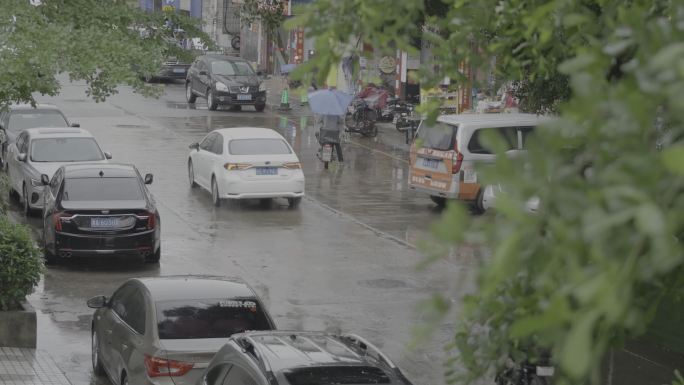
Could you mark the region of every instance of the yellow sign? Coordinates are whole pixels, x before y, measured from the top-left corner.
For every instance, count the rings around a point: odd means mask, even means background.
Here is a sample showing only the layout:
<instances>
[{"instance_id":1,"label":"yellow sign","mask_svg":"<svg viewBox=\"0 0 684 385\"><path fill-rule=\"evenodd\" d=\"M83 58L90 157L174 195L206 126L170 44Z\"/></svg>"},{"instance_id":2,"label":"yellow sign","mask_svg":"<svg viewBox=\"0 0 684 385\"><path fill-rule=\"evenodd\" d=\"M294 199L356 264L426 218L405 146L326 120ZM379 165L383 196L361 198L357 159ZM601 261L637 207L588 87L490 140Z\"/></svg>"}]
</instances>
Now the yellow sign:
<instances>
[{"instance_id":1,"label":"yellow sign","mask_svg":"<svg viewBox=\"0 0 684 385\"><path fill-rule=\"evenodd\" d=\"M381 72L386 73L384 74L389 74L394 72L396 67L396 61L394 57L390 56L385 56L380 59L378 66Z\"/></svg>"},{"instance_id":2,"label":"yellow sign","mask_svg":"<svg viewBox=\"0 0 684 385\"><path fill-rule=\"evenodd\" d=\"M175 11L175 7L172 5L164 5L163 7L162 5L162 10L166 12L171 12Z\"/></svg>"}]
</instances>

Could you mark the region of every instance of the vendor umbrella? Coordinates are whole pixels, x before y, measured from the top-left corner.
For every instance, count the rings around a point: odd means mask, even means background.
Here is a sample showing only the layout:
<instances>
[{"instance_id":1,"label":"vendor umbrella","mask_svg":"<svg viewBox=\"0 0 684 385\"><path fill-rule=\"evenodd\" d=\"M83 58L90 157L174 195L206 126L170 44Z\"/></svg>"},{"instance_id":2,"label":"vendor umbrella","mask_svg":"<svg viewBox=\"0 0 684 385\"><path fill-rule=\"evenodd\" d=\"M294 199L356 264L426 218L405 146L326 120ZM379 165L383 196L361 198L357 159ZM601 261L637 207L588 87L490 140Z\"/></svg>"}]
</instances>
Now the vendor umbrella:
<instances>
[{"instance_id":1,"label":"vendor umbrella","mask_svg":"<svg viewBox=\"0 0 684 385\"><path fill-rule=\"evenodd\" d=\"M325 89L312 92L308 94L310 108L313 113L321 115L345 115L347 111L347 108L350 104L353 98L353 96L343 92L333 89Z\"/></svg>"}]
</instances>

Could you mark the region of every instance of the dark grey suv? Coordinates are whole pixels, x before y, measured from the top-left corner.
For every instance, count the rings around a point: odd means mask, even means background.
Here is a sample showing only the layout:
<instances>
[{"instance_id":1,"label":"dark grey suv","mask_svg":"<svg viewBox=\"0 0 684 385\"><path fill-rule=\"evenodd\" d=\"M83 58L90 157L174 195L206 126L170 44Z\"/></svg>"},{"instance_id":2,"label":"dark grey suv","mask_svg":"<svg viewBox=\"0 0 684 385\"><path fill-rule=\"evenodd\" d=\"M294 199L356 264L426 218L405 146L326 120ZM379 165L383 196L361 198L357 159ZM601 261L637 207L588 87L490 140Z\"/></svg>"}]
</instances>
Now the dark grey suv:
<instances>
[{"instance_id":1,"label":"dark grey suv","mask_svg":"<svg viewBox=\"0 0 684 385\"><path fill-rule=\"evenodd\" d=\"M257 111L263 111L266 104L266 90L259 77L248 62L240 58L225 55L211 54L198 57L188 71L186 79L186 98L189 103L194 103L198 96L206 98L209 110L216 110L220 104L230 106L234 110L238 110L244 105L253 105Z\"/></svg>"},{"instance_id":2,"label":"dark grey suv","mask_svg":"<svg viewBox=\"0 0 684 385\"><path fill-rule=\"evenodd\" d=\"M410 381L403 375L399 368L374 346L357 335L337 335L320 332L274 331L235 333L224 346L218 351L196 385L231 385L235 384L254 385L318 385L341 384L388 384L411 385Z\"/></svg>"}]
</instances>

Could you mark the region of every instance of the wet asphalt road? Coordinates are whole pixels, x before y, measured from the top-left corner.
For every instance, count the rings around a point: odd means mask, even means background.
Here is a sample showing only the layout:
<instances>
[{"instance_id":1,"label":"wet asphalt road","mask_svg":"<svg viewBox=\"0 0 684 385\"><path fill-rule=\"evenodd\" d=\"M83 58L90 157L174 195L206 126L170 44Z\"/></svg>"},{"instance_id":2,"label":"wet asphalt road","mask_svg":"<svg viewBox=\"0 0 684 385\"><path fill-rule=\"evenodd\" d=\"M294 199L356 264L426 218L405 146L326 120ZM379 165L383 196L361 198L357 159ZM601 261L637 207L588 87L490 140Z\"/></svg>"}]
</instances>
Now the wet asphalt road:
<instances>
[{"instance_id":1,"label":"wet asphalt road","mask_svg":"<svg viewBox=\"0 0 684 385\"><path fill-rule=\"evenodd\" d=\"M324 170L314 155L317 147L310 119L280 115L270 108L259 114L247 106L243 112L208 111L201 98L195 108L185 104L183 84L164 84L165 94L159 99L146 99L125 88L104 103L95 103L85 98L83 85L65 84L61 96L53 98L42 97L38 100L57 104L71 120L93 133L104 150L113 152L114 161L133 163L144 173L154 173L155 183L149 187L155 196L162 220L162 257L160 265L152 266L128 259L73 259L48 269L30 302L38 310L38 347L49 352L73 384L108 384L108 380L93 377L90 362L90 326L92 310L87 308L84 301L97 294L110 295L126 278L178 274L216 274L242 277L253 286L269 308L279 328L357 332L370 340L396 361L416 384L442 384L443 345L448 342L453 325L445 324L430 338L418 342L416 349L407 348L425 315L417 307L436 291L456 298L470 287L470 273L477 258L464 251L418 272L416 266L424 257L411 245L427 236L429 225L441 216L427 198L407 190L407 153L387 131L388 138L372 141L355 136L344 147L346 163ZM188 187L186 166L188 146L215 128L241 125L271 127L282 133L292 144L301 159L307 180L307 197L298 210L289 210L285 201L275 201L267 207L256 202L231 203L214 209L208 192ZM27 222L39 233L40 221L34 217Z\"/></svg>"}]
</instances>

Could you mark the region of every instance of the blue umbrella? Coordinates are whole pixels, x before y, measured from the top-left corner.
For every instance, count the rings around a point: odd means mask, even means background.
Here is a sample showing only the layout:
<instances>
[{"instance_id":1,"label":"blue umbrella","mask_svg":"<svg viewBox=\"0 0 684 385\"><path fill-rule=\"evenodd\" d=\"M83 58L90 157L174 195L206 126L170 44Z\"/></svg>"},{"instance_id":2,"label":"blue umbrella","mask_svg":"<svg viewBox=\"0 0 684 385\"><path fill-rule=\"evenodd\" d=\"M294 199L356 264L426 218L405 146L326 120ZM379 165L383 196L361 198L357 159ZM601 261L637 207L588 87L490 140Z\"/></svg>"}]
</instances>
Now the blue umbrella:
<instances>
[{"instance_id":1,"label":"blue umbrella","mask_svg":"<svg viewBox=\"0 0 684 385\"><path fill-rule=\"evenodd\" d=\"M323 115L345 115L348 107L353 99L352 95L333 89L316 90L308 94L309 104L311 111L316 114Z\"/></svg>"}]
</instances>

